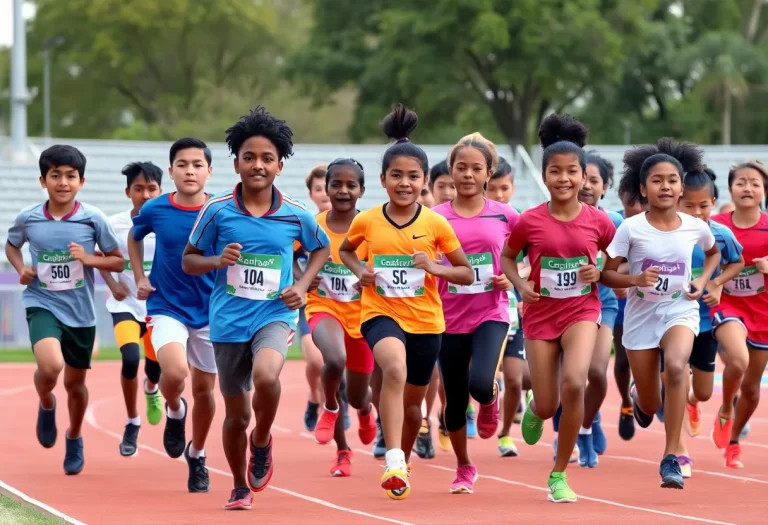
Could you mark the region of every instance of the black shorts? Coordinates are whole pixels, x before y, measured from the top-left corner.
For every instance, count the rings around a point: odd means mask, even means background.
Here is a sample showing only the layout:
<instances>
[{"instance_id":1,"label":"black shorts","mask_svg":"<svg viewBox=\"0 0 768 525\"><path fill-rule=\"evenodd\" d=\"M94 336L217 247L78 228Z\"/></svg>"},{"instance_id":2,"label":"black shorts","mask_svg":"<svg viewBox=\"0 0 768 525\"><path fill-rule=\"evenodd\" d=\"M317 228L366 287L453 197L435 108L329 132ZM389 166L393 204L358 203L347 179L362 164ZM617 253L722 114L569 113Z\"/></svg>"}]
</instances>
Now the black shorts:
<instances>
[{"instance_id":1,"label":"black shorts","mask_svg":"<svg viewBox=\"0 0 768 525\"><path fill-rule=\"evenodd\" d=\"M520 325L515 334L507 337L507 344L504 353L504 358L512 357L524 360L526 359L525 352L522 319L520 321Z\"/></svg>"},{"instance_id":2,"label":"black shorts","mask_svg":"<svg viewBox=\"0 0 768 525\"><path fill-rule=\"evenodd\" d=\"M703 331L695 338L691 355L688 362L691 366L704 372L714 372L716 367L716 360L718 345L717 341L713 335L711 330Z\"/></svg>"},{"instance_id":3,"label":"black shorts","mask_svg":"<svg viewBox=\"0 0 768 525\"><path fill-rule=\"evenodd\" d=\"M34 352L34 345L44 338L56 338L60 343L64 363L73 369L90 369L93 349L96 333L96 327L70 327L64 324L50 311L40 307L31 307L26 309L26 316L28 324L31 344Z\"/></svg>"},{"instance_id":4,"label":"black shorts","mask_svg":"<svg viewBox=\"0 0 768 525\"><path fill-rule=\"evenodd\" d=\"M117 326L120 323L126 321L132 321L138 323L140 327L140 337L143 338L147 331L147 326L146 322L137 320L133 315L127 312L119 312L115 313L111 313L113 323L113 327Z\"/></svg>"},{"instance_id":5,"label":"black shorts","mask_svg":"<svg viewBox=\"0 0 768 525\"><path fill-rule=\"evenodd\" d=\"M406 332L392 318L385 316L377 316L362 323L360 331L371 349L381 340L388 337L398 338L404 344L406 352L407 383L416 386L427 386L430 382L440 351L441 346L442 334L414 334Z\"/></svg>"}]
</instances>

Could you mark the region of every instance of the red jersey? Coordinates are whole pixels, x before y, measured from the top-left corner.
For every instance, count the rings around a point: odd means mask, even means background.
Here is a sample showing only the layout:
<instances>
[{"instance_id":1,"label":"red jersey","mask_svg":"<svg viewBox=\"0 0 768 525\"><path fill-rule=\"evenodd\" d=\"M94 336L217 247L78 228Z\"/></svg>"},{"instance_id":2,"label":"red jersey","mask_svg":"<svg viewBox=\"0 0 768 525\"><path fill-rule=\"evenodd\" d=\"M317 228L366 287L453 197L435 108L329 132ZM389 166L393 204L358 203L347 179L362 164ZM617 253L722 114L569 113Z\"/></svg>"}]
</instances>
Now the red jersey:
<instances>
[{"instance_id":1,"label":"red jersey","mask_svg":"<svg viewBox=\"0 0 768 525\"><path fill-rule=\"evenodd\" d=\"M561 221L553 217L548 210L548 202L524 212L511 232L507 243L510 249L516 254L525 248L531 265L531 273L529 279L535 283L535 289L541 296L538 302L524 305L524 335L526 339L551 340L559 338L567 328L580 321L590 320L595 322L599 320L602 306L599 298L597 283L584 283L577 275L582 263L595 265L599 251L604 252L612 241L616 228L608 215L601 210L587 205L582 205L582 210L576 218L568 222Z\"/></svg>"}]
</instances>

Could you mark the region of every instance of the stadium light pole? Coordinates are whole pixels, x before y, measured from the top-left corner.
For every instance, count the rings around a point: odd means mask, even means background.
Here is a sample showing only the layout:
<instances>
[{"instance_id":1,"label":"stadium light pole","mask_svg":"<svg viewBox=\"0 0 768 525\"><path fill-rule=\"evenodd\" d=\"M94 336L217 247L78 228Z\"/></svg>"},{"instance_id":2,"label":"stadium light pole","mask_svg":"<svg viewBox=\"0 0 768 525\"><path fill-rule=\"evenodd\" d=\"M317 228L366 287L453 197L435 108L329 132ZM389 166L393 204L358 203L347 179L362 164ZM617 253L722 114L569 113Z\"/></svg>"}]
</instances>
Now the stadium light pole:
<instances>
[{"instance_id":1,"label":"stadium light pole","mask_svg":"<svg viewBox=\"0 0 768 525\"><path fill-rule=\"evenodd\" d=\"M22 161L26 159L27 121L27 108L30 98L26 83L27 78L26 55L26 33L24 20L22 12L23 0L13 0L13 41L11 61L11 100L12 104L11 119L11 141L13 160Z\"/></svg>"},{"instance_id":2,"label":"stadium light pole","mask_svg":"<svg viewBox=\"0 0 768 525\"><path fill-rule=\"evenodd\" d=\"M45 41L43 47L43 61L44 69L43 73L44 77L43 81L44 125L44 138L51 138L51 109L50 98L51 94L50 83L50 59L51 51L56 47L63 45L65 41L64 37L56 36Z\"/></svg>"}]
</instances>

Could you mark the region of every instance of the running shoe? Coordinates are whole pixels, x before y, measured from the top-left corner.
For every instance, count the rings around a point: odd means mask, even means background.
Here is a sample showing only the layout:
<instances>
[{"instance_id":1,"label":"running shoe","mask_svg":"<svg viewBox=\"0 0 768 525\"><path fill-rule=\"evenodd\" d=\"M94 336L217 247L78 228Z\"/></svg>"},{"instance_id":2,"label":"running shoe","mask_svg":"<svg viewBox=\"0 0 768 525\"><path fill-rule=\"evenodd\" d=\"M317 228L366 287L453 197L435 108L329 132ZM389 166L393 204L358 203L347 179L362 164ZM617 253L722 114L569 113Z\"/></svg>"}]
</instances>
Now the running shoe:
<instances>
[{"instance_id":1,"label":"running shoe","mask_svg":"<svg viewBox=\"0 0 768 525\"><path fill-rule=\"evenodd\" d=\"M250 510L252 507L253 495L248 487L237 487L232 490L230 498L224 508L227 510Z\"/></svg>"},{"instance_id":2,"label":"running shoe","mask_svg":"<svg viewBox=\"0 0 768 525\"><path fill-rule=\"evenodd\" d=\"M433 445L431 433L431 423L428 418L423 418L421 428L414 444L413 451L422 459L431 459L435 457L435 451Z\"/></svg>"},{"instance_id":3,"label":"running shoe","mask_svg":"<svg viewBox=\"0 0 768 525\"><path fill-rule=\"evenodd\" d=\"M477 468L473 465L464 465L457 468L456 478L450 488L450 493L455 494L473 494L474 490L474 484L478 478L478 473Z\"/></svg>"},{"instance_id":4,"label":"running shoe","mask_svg":"<svg viewBox=\"0 0 768 525\"><path fill-rule=\"evenodd\" d=\"M575 463L579 461L580 453L579 447L577 442L571 454L569 459L569 463ZM558 437L555 437L553 444L553 461L556 461L557 459Z\"/></svg>"},{"instance_id":5,"label":"running shoe","mask_svg":"<svg viewBox=\"0 0 768 525\"><path fill-rule=\"evenodd\" d=\"M477 431L481 439L489 439L494 436L498 427L499 415L499 410L500 398L499 400L498 389L492 402L487 405L480 405L479 411L477 417Z\"/></svg>"},{"instance_id":6,"label":"running shoe","mask_svg":"<svg viewBox=\"0 0 768 525\"><path fill-rule=\"evenodd\" d=\"M577 442L579 453L579 465L582 467L586 467L593 468L597 466L598 462L598 457L594 447L594 437L592 433L588 434L578 434Z\"/></svg>"},{"instance_id":7,"label":"running shoe","mask_svg":"<svg viewBox=\"0 0 768 525\"><path fill-rule=\"evenodd\" d=\"M147 421L152 425L158 425L162 419L163 413L163 406L162 397L158 387L154 393L146 393L146 378L145 380L145 389L146 411Z\"/></svg>"},{"instance_id":8,"label":"running shoe","mask_svg":"<svg viewBox=\"0 0 768 525\"><path fill-rule=\"evenodd\" d=\"M633 380L631 387L630 394L633 404L633 414L635 419L639 425L643 428L647 428L653 422L654 416L652 415L646 414L639 409L637 402L636 389L635 385Z\"/></svg>"},{"instance_id":9,"label":"running shoe","mask_svg":"<svg viewBox=\"0 0 768 525\"><path fill-rule=\"evenodd\" d=\"M515 415L513 417L513 423L517 424L521 423L525 408L525 407L522 400L521 401L518 405Z\"/></svg>"},{"instance_id":10,"label":"running shoe","mask_svg":"<svg viewBox=\"0 0 768 525\"><path fill-rule=\"evenodd\" d=\"M205 462L205 455L198 458L193 458L188 454L191 446L191 440L187 445L184 451L184 455L188 466L188 491L191 493L208 493L210 484L209 475Z\"/></svg>"},{"instance_id":11,"label":"running shoe","mask_svg":"<svg viewBox=\"0 0 768 525\"><path fill-rule=\"evenodd\" d=\"M50 409L44 409L40 403L38 406L38 415L36 427L36 433L39 443L45 448L51 448L55 445L57 438L56 413L57 403L55 395L51 394L55 405Z\"/></svg>"},{"instance_id":12,"label":"running shoe","mask_svg":"<svg viewBox=\"0 0 768 525\"><path fill-rule=\"evenodd\" d=\"M701 431L701 421L702 413L701 404L697 402L698 403L693 404L686 402L686 428L688 433L691 437L695 437L699 435Z\"/></svg>"},{"instance_id":13,"label":"running shoe","mask_svg":"<svg viewBox=\"0 0 768 525\"><path fill-rule=\"evenodd\" d=\"M304 423L305 427L308 432L313 432L315 428L318 421L320 405L319 403L315 403L311 401L308 401L305 411L304 418Z\"/></svg>"},{"instance_id":14,"label":"running shoe","mask_svg":"<svg viewBox=\"0 0 768 525\"><path fill-rule=\"evenodd\" d=\"M552 423L554 432L557 433L559 432L559 426L562 415L562 405L560 404L556 410L556 411L552 418Z\"/></svg>"},{"instance_id":15,"label":"running shoe","mask_svg":"<svg viewBox=\"0 0 768 525\"><path fill-rule=\"evenodd\" d=\"M135 456L138 453L137 440L140 429L140 426L129 423L125 426L122 440L119 446L120 454L125 457Z\"/></svg>"},{"instance_id":16,"label":"running shoe","mask_svg":"<svg viewBox=\"0 0 768 525\"><path fill-rule=\"evenodd\" d=\"M384 473L381 478L381 487L387 491L395 491L403 489L408 486L408 475L407 464L403 461L401 464L387 465Z\"/></svg>"},{"instance_id":17,"label":"running shoe","mask_svg":"<svg viewBox=\"0 0 768 525\"><path fill-rule=\"evenodd\" d=\"M594 450L597 455L603 455L607 447L607 441L606 436L602 428L601 423L601 416L599 411L593 421L592 430L593 442Z\"/></svg>"},{"instance_id":18,"label":"running shoe","mask_svg":"<svg viewBox=\"0 0 768 525\"><path fill-rule=\"evenodd\" d=\"M340 392L342 400L344 424L344 430L346 431L350 428L351 424L351 420L349 414L349 405L347 397L346 388L346 381L342 380L340 387Z\"/></svg>"},{"instance_id":19,"label":"running shoe","mask_svg":"<svg viewBox=\"0 0 768 525\"><path fill-rule=\"evenodd\" d=\"M741 460L741 456L740 445L737 443L730 443L727 447L725 453L725 466L731 468L738 468L736 469L745 468Z\"/></svg>"},{"instance_id":20,"label":"running shoe","mask_svg":"<svg viewBox=\"0 0 768 525\"><path fill-rule=\"evenodd\" d=\"M166 423L163 436L163 444L166 452L172 458L179 458L184 452L186 444L185 423L188 413L188 406L186 401L182 396L181 401L185 409L185 416L181 419L176 419L170 418L166 413ZM166 409L167 411L167 402Z\"/></svg>"},{"instance_id":21,"label":"running shoe","mask_svg":"<svg viewBox=\"0 0 768 525\"><path fill-rule=\"evenodd\" d=\"M525 441L528 445L534 445L538 442L542 435L543 431L544 420L533 414L531 407L531 403L533 400L533 393L531 389L527 393L526 401L527 407L521 423L522 434Z\"/></svg>"},{"instance_id":22,"label":"running shoe","mask_svg":"<svg viewBox=\"0 0 768 525\"><path fill-rule=\"evenodd\" d=\"M386 454L387 450L382 428L380 418L377 418L376 422L377 428L377 437L374 445L372 451L374 458L379 459L384 458Z\"/></svg>"},{"instance_id":23,"label":"running shoe","mask_svg":"<svg viewBox=\"0 0 768 525\"><path fill-rule=\"evenodd\" d=\"M684 489L684 481L680 464L677 457L673 454L669 454L661 462L659 472L662 480L661 483L661 488L665 488Z\"/></svg>"},{"instance_id":24,"label":"running shoe","mask_svg":"<svg viewBox=\"0 0 768 525\"><path fill-rule=\"evenodd\" d=\"M68 436L68 429L65 435L65 456L63 464L64 471L68 475L77 475L82 471L84 464L83 439L80 437L72 439Z\"/></svg>"},{"instance_id":25,"label":"running shoe","mask_svg":"<svg viewBox=\"0 0 768 525\"><path fill-rule=\"evenodd\" d=\"M633 406L621 408L618 430L620 436L623 440L628 441L634 437L635 431L635 423Z\"/></svg>"},{"instance_id":26,"label":"running shoe","mask_svg":"<svg viewBox=\"0 0 768 525\"><path fill-rule=\"evenodd\" d=\"M334 477L347 477L351 476L351 460L353 456L353 452L350 450L338 450L336 453L336 457L330 471L330 475Z\"/></svg>"},{"instance_id":27,"label":"running shoe","mask_svg":"<svg viewBox=\"0 0 768 525\"><path fill-rule=\"evenodd\" d=\"M678 456L678 462L680 465L681 473L683 478L687 479L692 477L692 468L693 460L687 456Z\"/></svg>"},{"instance_id":28,"label":"running shoe","mask_svg":"<svg viewBox=\"0 0 768 525\"><path fill-rule=\"evenodd\" d=\"M552 472L549 477L548 484L550 491L548 495L548 500L557 503L571 503L577 501L577 496L570 488L567 482L567 476L565 472Z\"/></svg>"},{"instance_id":29,"label":"running shoe","mask_svg":"<svg viewBox=\"0 0 768 525\"><path fill-rule=\"evenodd\" d=\"M467 423L467 438L472 439L476 438L478 434L476 423L476 413L474 407L471 402L468 405L466 413Z\"/></svg>"},{"instance_id":30,"label":"running shoe","mask_svg":"<svg viewBox=\"0 0 768 525\"><path fill-rule=\"evenodd\" d=\"M729 419L722 416L719 413L715 418L712 434L711 436L714 443L718 449L725 449L728 445L730 441L731 433L733 426L733 419Z\"/></svg>"},{"instance_id":31,"label":"running shoe","mask_svg":"<svg viewBox=\"0 0 768 525\"><path fill-rule=\"evenodd\" d=\"M664 415L665 393L665 387L663 383L662 382L661 391L661 396L662 402L660 407L656 414L657 419L662 423L664 422Z\"/></svg>"},{"instance_id":32,"label":"running shoe","mask_svg":"<svg viewBox=\"0 0 768 525\"><path fill-rule=\"evenodd\" d=\"M746 439L748 436L751 426L750 427L750 422L748 421L742 430L740 434L740 439Z\"/></svg>"},{"instance_id":33,"label":"running shoe","mask_svg":"<svg viewBox=\"0 0 768 525\"><path fill-rule=\"evenodd\" d=\"M386 491L387 496L391 499L397 500L401 500L406 499L409 495L411 490L410 483L410 477L412 470L412 464L408 462L407 467L407 477L408 479L405 487L401 489L391 490Z\"/></svg>"},{"instance_id":34,"label":"running shoe","mask_svg":"<svg viewBox=\"0 0 768 525\"><path fill-rule=\"evenodd\" d=\"M369 405L369 410L367 414L363 415L362 416L358 410L358 434L361 441L364 445L368 445L373 442L377 435L377 427L376 420L374 416L375 411L373 405Z\"/></svg>"},{"instance_id":35,"label":"running shoe","mask_svg":"<svg viewBox=\"0 0 768 525\"><path fill-rule=\"evenodd\" d=\"M513 440L510 436L507 435L503 436L499 436L498 441L498 447L501 457L517 457L519 454L518 450Z\"/></svg>"},{"instance_id":36,"label":"running shoe","mask_svg":"<svg viewBox=\"0 0 768 525\"><path fill-rule=\"evenodd\" d=\"M273 474L272 447L273 441L271 435L267 447L254 447L252 440L252 433L249 437L249 446L251 455L249 460L247 481L250 488L253 492L260 492L266 488Z\"/></svg>"},{"instance_id":37,"label":"running shoe","mask_svg":"<svg viewBox=\"0 0 768 525\"><path fill-rule=\"evenodd\" d=\"M339 416L339 407L337 407L336 411L331 411L324 407L315 428L314 433L316 441L320 444L328 444L333 438L336 422Z\"/></svg>"},{"instance_id":38,"label":"running shoe","mask_svg":"<svg viewBox=\"0 0 768 525\"><path fill-rule=\"evenodd\" d=\"M438 442L441 449L447 452L452 451L452 446L445 424L444 415L444 411L445 410L441 409L438 414Z\"/></svg>"}]
</instances>

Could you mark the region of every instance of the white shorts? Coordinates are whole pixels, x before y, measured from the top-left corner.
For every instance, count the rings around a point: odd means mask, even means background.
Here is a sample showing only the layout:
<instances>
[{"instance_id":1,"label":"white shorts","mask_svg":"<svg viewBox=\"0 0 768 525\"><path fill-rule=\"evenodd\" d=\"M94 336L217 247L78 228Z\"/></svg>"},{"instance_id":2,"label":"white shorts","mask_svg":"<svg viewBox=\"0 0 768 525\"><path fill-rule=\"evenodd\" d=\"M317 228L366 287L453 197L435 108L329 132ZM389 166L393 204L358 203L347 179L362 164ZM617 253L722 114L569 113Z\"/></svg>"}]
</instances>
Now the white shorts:
<instances>
[{"instance_id":1,"label":"white shorts","mask_svg":"<svg viewBox=\"0 0 768 525\"><path fill-rule=\"evenodd\" d=\"M188 363L198 370L209 373L218 373L212 343L210 339L210 330L208 326L198 329L189 328L174 318L162 315L148 317L148 325L151 329L150 331L152 344L158 354L162 347L170 343L176 343L181 344L187 354Z\"/></svg>"},{"instance_id":2,"label":"white shorts","mask_svg":"<svg viewBox=\"0 0 768 525\"><path fill-rule=\"evenodd\" d=\"M622 340L624 347L628 350L645 350L658 348L663 337L670 328L680 325L688 327L696 337L699 333L699 305L697 301L691 301L683 297L672 302L652 303L636 297L630 297L625 308L624 330Z\"/></svg>"}]
</instances>

